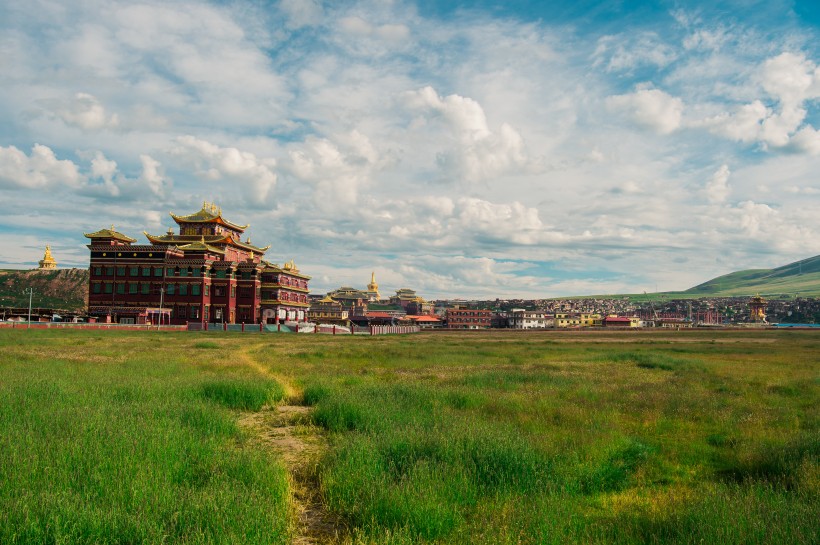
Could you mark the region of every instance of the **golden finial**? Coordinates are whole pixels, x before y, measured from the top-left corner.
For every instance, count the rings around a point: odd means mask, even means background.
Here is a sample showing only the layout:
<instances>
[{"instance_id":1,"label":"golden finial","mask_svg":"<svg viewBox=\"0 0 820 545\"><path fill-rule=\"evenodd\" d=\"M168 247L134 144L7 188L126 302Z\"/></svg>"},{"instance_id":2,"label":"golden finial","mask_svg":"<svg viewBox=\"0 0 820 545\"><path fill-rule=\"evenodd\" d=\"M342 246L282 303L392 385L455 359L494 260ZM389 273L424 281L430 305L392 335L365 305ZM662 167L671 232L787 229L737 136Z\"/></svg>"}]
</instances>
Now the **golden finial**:
<instances>
[{"instance_id":1,"label":"golden finial","mask_svg":"<svg viewBox=\"0 0 820 545\"><path fill-rule=\"evenodd\" d=\"M255 257L254 253L252 250L250 253L250 257L251 261L253 261Z\"/></svg>"},{"instance_id":2,"label":"golden finial","mask_svg":"<svg viewBox=\"0 0 820 545\"><path fill-rule=\"evenodd\" d=\"M201 243L204 244L205 244L205 238L203 234L201 237Z\"/></svg>"},{"instance_id":3,"label":"golden finial","mask_svg":"<svg viewBox=\"0 0 820 545\"><path fill-rule=\"evenodd\" d=\"M114 224L111 224L110 231L113 232L114 232L115 228L114 230Z\"/></svg>"}]
</instances>

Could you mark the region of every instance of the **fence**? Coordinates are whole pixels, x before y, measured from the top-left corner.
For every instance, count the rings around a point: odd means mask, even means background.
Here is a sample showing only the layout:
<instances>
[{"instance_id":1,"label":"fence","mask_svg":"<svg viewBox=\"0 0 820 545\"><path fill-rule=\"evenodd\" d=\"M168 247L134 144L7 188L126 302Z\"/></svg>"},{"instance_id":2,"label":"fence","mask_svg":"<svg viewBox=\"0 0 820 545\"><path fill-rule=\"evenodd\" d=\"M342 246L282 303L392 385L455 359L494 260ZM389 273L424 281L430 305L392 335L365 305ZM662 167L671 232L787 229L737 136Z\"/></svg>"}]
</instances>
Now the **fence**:
<instances>
[{"instance_id":1,"label":"fence","mask_svg":"<svg viewBox=\"0 0 820 545\"><path fill-rule=\"evenodd\" d=\"M289 333L343 335L369 335L402 334L417 333L421 329L417 326L368 326L364 327L356 326L345 326L329 324L316 324L308 322L287 322L276 324L248 324L196 323L192 322L186 327L190 331L202 331L276 333Z\"/></svg>"},{"instance_id":2,"label":"fence","mask_svg":"<svg viewBox=\"0 0 820 545\"><path fill-rule=\"evenodd\" d=\"M85 329L94 330L111 329L125 331L144 331L149 330L172 331L184 331L188 329L185 325L168 325L128 324L104 323L84 323L62 322L23 322L16 321L12 322L0 322L0 328L25 329Z\"/></svg>"}]
</instances>

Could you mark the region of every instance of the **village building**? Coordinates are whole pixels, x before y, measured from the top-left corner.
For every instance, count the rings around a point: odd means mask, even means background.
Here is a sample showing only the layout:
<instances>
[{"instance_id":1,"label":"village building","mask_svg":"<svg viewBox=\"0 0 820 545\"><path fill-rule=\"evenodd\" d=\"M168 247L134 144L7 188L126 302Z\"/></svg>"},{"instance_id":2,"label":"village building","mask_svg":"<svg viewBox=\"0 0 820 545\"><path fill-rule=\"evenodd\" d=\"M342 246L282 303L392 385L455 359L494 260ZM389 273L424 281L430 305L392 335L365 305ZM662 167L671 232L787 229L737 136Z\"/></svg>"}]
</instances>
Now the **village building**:
<instances>
[{"instance_id":1,"label":"village building","mask_svg":"<svg viewBox=\"0 0 820 545\"><path fill-rule=\"evenodd\" d=\"M269 246L259 247L252 244L249 236L242 242L241 237L248 226L233 223L225 219L220 208L206 202L198 212L186 216L170 215L179 227L179 234L170 229L163 236L144 233L150 244L135 245L136 240L111 228L85 234L90 241L89 315L103 321L122 323L159 323L182 324L189 322L240 323L273 323L280 320L304 320L309 306L307 299L309 277L301 273L292 261L283 267L262 260Z\"/></svg>"},{"instance_id":2,"label":"village building","mask_svg":"<svg viewBox=\"0 0 820 545\"><path fill-rule=\"evenodd\" d=\"M308 315L308 321L320 324L329 324L347 326L350 324L348 312L340 302L336 301L328 295L323 298L312 303Z\"/></svg>"},{"instance_id":3,"label":"village building","mask_svg":"<svg viewBox=\"0 0 820 545\"><path fill-rule=\"evenodd\" d=\"M642 320L638 317L631 317L610 315L603 319L603 327L612 327L633 328L642 327Z\"/></svg>"},{"instance_id":4,"label":"village building","mask_svg":"<svg viewBox=\"0 0 820 545\"><path fill-rule=\"evenodd\" d=\"M553 326L554 322L552 315L540 310L530 311L523 309L511 309L507 314L507 327L514 329L541 329Z\"/></svg>"},{"instance_id":5,"label":"village building","mask_svg":"<svg viewBox=\"0 0 820 545\"><path fill-rule=\"evenodd\" d=\"M490 329L492 320L492 310L486 309L451 308L446 310L446 320L448 329Z\"/></svg>"}]
</instances>

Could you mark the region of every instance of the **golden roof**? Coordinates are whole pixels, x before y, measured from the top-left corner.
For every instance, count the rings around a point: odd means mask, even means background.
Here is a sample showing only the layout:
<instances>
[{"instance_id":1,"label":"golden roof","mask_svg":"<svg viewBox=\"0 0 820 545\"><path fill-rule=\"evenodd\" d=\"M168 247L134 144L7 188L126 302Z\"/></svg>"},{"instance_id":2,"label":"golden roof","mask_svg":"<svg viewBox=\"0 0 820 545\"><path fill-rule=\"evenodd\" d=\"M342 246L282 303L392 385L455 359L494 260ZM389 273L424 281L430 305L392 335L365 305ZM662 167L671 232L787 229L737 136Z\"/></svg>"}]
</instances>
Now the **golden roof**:
<instances>
[{"instance_id":1,"label":"golden roof","mask_svg":"<svg viewBox=\"0 0 820 545\"><path fill-rule=\"evenodd\" d=\"M270 248L270 245L263 247L258 247L234 238L230 234L208 235L179 235L171 233L158 236L149 234L146 230L142 232L152 244L174 244L183 243L188 244L196 241L197 236L201 236L206 239L211 244L220 244L231 245L249 251L262 254Z\"/></svg>"},{"instance_id":2,"label":"golden roof","mask_svg":"<svg viewBox=\"0 0 820 545\"><path fill-rule=\"evenodd\" d=\"M183 216L176 215L172 212L170 212L171 217L178 223L217 223L241 232L248 228L249 224L244 226L233 223L223 218L221 208L212 203L204 201L202 207L199 211L189 215Z\"/></svg>"},{"instance_id":3,"label":"golden roof","mask_svg":"<svg viewBox=\"0 0 820 545\"><path fill-rule=\"evenodd\" d=\"M202 236L201 241L195 242L181 246L178 248L186 252L191 251L208 251L214 253L220 254L224 254L226 252L219 248L212 246L204 241L206 237Z\"/></svg>"},{"instance_id":4,"label":"golden roof","mask_svg":"<svg viewBox=\"0 0 820 545\"><path fill-rule=\"evenodd\" d=\"M91 239L106 239L110 238L123 241L130 242L136 242L136 239L133 239L115 230L113 225L111 225L110 229L102 229L96 232L92 233L85 233L84 236Z\"/></svg>"}]
</instances>

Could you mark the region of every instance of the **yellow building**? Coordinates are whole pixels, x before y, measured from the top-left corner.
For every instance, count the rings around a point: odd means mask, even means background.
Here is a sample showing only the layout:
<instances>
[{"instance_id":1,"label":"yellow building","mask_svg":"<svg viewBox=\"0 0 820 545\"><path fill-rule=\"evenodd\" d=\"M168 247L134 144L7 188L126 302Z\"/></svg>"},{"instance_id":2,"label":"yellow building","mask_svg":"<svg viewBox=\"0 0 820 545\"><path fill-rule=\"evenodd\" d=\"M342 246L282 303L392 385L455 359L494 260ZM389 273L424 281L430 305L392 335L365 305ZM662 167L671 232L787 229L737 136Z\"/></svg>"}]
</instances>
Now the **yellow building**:
<instances>
[{"instance_id":1,"label":"yellow building","mask_svg":"<svg viewBox=\"0 0 820 545\"><path fill-rule=\"evenodd\" d=\"M585 327L598 326L602 325L602 319L600 314L592 313L556 313L554 322L556 327L560 328L575 327Z\"/></svg>"},{"instance_id":2,"label":"yellow building","mask_svg":"<svg viewBox=\"0 0 820 545\"><path fill-rule=\"evenodd\" d=\"M308 321L316 323L333 324L343 325L345 326L349 325L348 312L341 303L336 301L328 295L312 305L308 313Z\"/></svg>"},{"instance_id":3,"label":"yellow building","mask_svg":"<svg viewBox=\"0 0 820 545\"><path fill-rule=\"evenodd\" d=\"M43 259L39 261L39 270L48 270L57 268L57 263L52 256L50 249L50 245L46 245L45 251Z\"/></svg>"}]
</instances>

